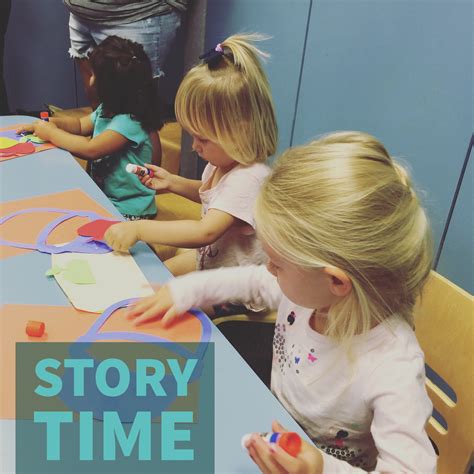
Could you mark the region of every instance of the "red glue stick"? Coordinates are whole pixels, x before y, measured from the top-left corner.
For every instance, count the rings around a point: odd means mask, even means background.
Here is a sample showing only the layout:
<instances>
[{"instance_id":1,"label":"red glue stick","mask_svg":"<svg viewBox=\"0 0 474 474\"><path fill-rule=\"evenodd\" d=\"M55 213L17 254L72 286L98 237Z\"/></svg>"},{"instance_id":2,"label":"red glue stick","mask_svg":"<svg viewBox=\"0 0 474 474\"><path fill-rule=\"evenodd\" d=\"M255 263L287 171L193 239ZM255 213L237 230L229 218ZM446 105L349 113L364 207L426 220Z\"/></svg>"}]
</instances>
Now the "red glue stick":
<instances>
[{"instance_id":1,"label":"red glue stick","mask_svg":"<svg viewBox=\"0 0 474 474\"><path fill-rule=\"evenodd\" d=\"M125 169L128 173L132 173L137 175L141 177L148 175L153 178L153 171L147 168L137 165L129 163L130 164L127 164Z\"/></svg>"},{"instance_id":2,"label":"red glue stick","mask_svg":"<svg viewBox=\"0 0 474 474\"><path fill-rule=\"evenodd\" d=\"M41 112L40 113L40 119L44 121L49 121L49 113L47 111L43 111Z\"/></svg>"},{"instance_id":3,"label":"red glue stick","mask_svg":"<svg viewBox=\"0 0 474 474\"><path fill-rule=\"evenodd\" d=\"M293 432L286 432L282 433L276 432L269 433L260 433L261 437L270 444L275 444L279 446L286 452L295 458L298 455L301 449L302 443L301 437L297 433ZM253 434L247 434L242 437L242 446L244 449L247 442L252 435Z\"/></svg>"}]
</instances>

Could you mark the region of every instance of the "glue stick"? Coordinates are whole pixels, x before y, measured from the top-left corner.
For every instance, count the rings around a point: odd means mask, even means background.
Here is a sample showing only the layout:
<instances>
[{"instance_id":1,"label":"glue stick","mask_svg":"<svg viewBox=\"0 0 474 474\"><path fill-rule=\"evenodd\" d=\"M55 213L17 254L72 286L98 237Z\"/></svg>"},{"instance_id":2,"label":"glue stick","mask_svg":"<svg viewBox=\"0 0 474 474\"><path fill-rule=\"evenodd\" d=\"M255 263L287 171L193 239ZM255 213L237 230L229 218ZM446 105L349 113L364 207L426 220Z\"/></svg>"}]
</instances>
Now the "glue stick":
<instances>
[{"instance_id":1,"label":"glue stick","mask_svg":"<svg viewBox=\"0 0 474 474\"><path fill-rule=\"evenodd\" d=\"M295 458L301 450L302 441L300 437L297 433L293 432L271 432L269 433L260 433L260 435L265 441L271 445L275 444L279 446L286 452ZM252 435L251 433L243 436L241 443L243 448L245 448L245 445Z\"/></svg>"},{"instance_id":2,"label":"glue stick","mask_svg":"<svg viewBox=\"0 0 474 474\"><path fill-rule=\"evenodd\" d=\"M128 164L127 164L125 170L129 173L133 173L141 177L148 175L153 178L153 171L147 168L137 165L130 163Z\"/></svg>"}]
</instances>

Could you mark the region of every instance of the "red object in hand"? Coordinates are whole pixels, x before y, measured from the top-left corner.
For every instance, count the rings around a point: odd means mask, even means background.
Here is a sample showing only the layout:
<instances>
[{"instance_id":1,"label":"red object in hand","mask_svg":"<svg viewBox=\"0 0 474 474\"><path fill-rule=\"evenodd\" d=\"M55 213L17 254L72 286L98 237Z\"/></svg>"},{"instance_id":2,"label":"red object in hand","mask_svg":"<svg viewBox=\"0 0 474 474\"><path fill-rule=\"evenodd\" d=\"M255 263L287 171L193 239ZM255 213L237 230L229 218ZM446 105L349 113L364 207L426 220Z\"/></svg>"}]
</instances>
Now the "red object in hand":
<instances>
[{"instance_id":1,"label":"red object in hand","mask_svg":"<svg viewBox=\"0 0 474 474\"><path fill-rule=\"evenodd\" d=\"M28 336L35 337L42 337L45 331L45 326L44 322L38 321L33 321L31 320L27 322L26 329L26 333Z\"/></svg>"},{"instance_id":2,"label":"red object in hand","mask_svg":"<svg viewBox=\"0 0 474 474\"><path fill-rule=\"evenodd\" d=\"M260 433L260 435L265 441L271 445L275 444L279 446L286 452L295 458L299 453L302 446L302 442L301 438L297 433L293 432L271 432L269 433ZM245 448L246 443L252 437L252 433L244 435L241 441L242 447Z\"/></svg>"},{"instance_id":3,"label":"red object in hand","mask_svg":"<svg viewBox=\"0 0 474 474\"><path fill-rule=\"evenodd\" d=\"M98 219L87 223L77 229L78 235L86 237L91 237L95 240L103 241L105 233L109 227L115 224L120 223L120 221L115 221L102 219Z\"/></svg>"},{"instance_id":4,"label":"red object in hand","mask_svg":"<svg viewBox=\"0 0 474 474\"><path fill-rule=\"evenodd\" d=\"M46 111L42 111L44 112L40 112L40 119L44 121L49 121L49 113Z\"/></svg>"}]
</instances>

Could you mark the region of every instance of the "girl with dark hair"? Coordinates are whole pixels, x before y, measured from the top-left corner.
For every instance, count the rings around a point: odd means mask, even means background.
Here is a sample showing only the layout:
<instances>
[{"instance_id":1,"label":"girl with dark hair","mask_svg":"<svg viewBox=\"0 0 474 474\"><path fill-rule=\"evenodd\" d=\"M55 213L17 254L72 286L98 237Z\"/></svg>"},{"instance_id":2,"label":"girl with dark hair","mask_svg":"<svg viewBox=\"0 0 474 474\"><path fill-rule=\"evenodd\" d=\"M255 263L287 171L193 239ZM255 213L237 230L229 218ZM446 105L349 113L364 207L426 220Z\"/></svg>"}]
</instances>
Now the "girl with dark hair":
<instances>
[{"instance_id":1,"label":"girl with dark hair","mask_svg":"<svg viewBox=\"0 0 474 474\"><path fill-rule=\"evenodd\" d=\"M141 45L119 37L112 36L105 39L93 52L90 59L93 71L89 84L96 89L101 104L91 115L81 118L51 118L49 122L39 121L22 127L18 131L32 131L39 137L82 158L91 162L90 175L128 221L156 216L155 191L142 186L138 177L125 171L126 165L130 163L137 165L158 161L160 152L159 138L155 131L162 125L157 109L157 101L150 62Z\"/></svg>"}]
</instances>

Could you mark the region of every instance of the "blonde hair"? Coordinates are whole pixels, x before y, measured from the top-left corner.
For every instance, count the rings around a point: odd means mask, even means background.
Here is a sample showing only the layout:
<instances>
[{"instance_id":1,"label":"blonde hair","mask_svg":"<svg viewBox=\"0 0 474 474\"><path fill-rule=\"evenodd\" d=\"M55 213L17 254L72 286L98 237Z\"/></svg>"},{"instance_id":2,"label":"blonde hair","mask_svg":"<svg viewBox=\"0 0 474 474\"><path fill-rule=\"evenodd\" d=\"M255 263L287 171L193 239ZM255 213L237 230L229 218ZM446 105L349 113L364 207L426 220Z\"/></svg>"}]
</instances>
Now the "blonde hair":
<instances>
[{"instance_id":1,"label":"blonde hair","mask_svg":"<svg viewBox=\"0 0 474 474\"><path fill-rule=\"evenodd\" d=\"M185 76L178 90L175 103L176 116L181 125L192 134L204 137L219 144L230 157L240 163L246 165L256 162L262 162L275 153L278 139L278 132L269 83L258 57L268 56L250 43L264 39L261 35L232 35L220 44L224 54L216 61L208 64L204 63L194 67Z\"/></svg>"},{"instance_id":2,"label":"blonde hair","mask_svg":"<svg viewBox=\"0 0 474 474\"><path fill-rule=\"evenodd\" d=\"M353 288L349 295L329 310L326 335L347 343L354 335L364 333L375 323L379 323L393 314L399 314L412 324L412 309L416 298L429 274L432 260L431 235L428 220L411 185L408 174L402 166L394 161L380 142L368 134L356 132L340 132L327 135L306 145L287 150L276 162L272 173L263 186L256 204L256 221L259 234L276 252L295 264L305 267L332 266L343 270L350 277Z\"/></svg>"}]
</instances>

